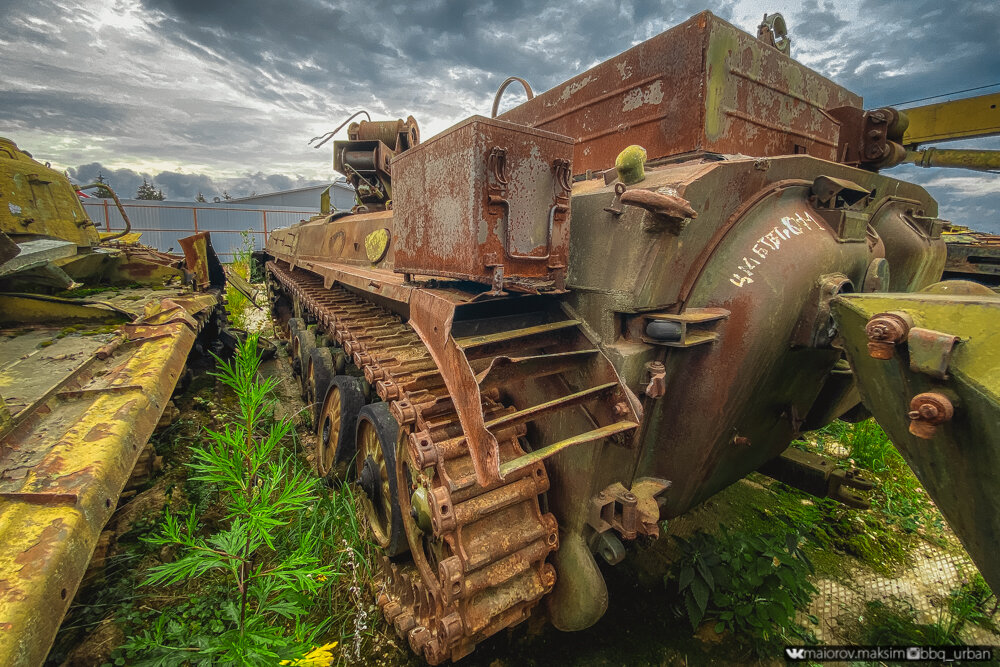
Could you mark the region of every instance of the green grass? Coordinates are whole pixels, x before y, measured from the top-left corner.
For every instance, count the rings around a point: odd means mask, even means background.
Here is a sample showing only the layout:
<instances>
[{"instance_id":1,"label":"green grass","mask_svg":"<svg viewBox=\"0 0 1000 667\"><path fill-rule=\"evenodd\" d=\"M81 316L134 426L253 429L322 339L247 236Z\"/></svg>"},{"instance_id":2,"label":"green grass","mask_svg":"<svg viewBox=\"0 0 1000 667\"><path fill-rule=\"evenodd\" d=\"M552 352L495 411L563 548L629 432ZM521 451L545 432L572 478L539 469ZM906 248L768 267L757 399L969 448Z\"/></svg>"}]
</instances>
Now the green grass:
<instances>
[{"instance_id":1,"label":"green grass","mask_svg":"<svg viewBox=\"0 0 1000 667\"><path fill-rule=\"evenodd\" d=\"M233 260L229 265L230 270L236 273L248 281L251 281L252 255L254 248L254 242L250 231L241 232L242 237L241 244L236 250ZM227 283L226 294L226 304L231 322L240 328L247 329L247 312L252 306L247 298Z\"/></svg>"},{"instance_id":2,"label":"green grass","mask_svg":"<svg viewBox=\"0 0 1000 667\"><path fill-rule=\"evenodd\" d=\"M970 624L975 624L995 633L996 600L978 573L972 580L952 591L943 605L938 608L934 617L929 620L918 620L918 613L908 602L892 599L885 601L868 601L864 611L850 631L859 644L888 646L921 645L963 645L968 642L964 632Z\"/></svg>"},{"instance_id":3,"label":"green grass","mask_svg":"<svg viewBox=\"0 0 1000 667\"><path fill-rule=\"evenodd\" d=\"M827 449L833 440L843 445L849 451L849 458L841 464L854 465L869 474L877 486L871 494L872 510L888 527L894 527L906 534L917 534L935 544L941 545L944 526L943 518L901 455L894 446L885 432L873 418L853 425L837 421L814 434L819 450Z\"/></svg>"},{"instance_id":4,"label":"green grass","mask_svg":"<svg viewBox=\"0 0 1000 667\"><path fill-rule=\"evenodd\" d=\"M977 572L971 578L964 580L960 587L951 592L947 601L949 613L955 618L973 623L995 634L1000 634L1000 628L997 624L998 600L996 595L991 591L981 574Z\"/></svg>"}]
</instances>

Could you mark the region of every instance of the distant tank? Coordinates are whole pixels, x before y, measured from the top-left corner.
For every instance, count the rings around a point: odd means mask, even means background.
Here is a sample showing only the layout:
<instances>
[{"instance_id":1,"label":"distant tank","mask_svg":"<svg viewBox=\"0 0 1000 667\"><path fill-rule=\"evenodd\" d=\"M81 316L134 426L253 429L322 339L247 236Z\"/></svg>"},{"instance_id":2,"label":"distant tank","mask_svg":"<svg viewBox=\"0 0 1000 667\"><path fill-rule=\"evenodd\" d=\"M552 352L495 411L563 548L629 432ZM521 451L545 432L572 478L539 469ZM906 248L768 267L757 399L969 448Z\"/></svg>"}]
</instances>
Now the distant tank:
<instances>
[{"instance_id":1,"label":"distant tank","mask_svg":"<svg viewBox=\"0 0 1000 667\"><path fill-rule=\"evenodd\" d=\"M187 257L163 253L137 244L129 229L102 237L81 206L76 189L65 176L34 159L8 139L0 138L0 630L0 665L37 665L43 662L96 548L108 549L110 536L101 532L117 506L118 498L139 462L148 469L156 457L145 446L184 371L188 355L200 339L211 345L226 325L221 303L222 271L206 233L181 240Z\"/></svg>"},{"instance_id":2,"label":"distant tank","mask_svg":"<svg viewBox=\"0 0 1000 667\"><path fill-rule=\"evenodd\" d=\"M535 97L496 118L472 117L421 144L414 120L353 122L347 140L334 142L334 165L357 187L357 206L271 233L265 253L272 313L290 336L293 361L316 417L318 469L328 479L357 483L367 524L385 554L377 604L402 638L431 664L460 659L485 638L528 617L543 600L553 625L566 631L587 629L606 611L609 596L596 559L619 563L630 540L660 534L660 520L677 517L756 469L858 508L871 481L788 447L797 434L859 409L860 396L832 308L844 295L918 292L939 280L947 257L936 203L923 188L879 174L876 169L902 160L903 117L892 109L864 111L862 99L788 57L782 22L765 22L756 38L705 12ZM994 587L998 571L983 568Z\"/></svg>"},{"instance_id":3,"label":"distant tank","mask_svg":"<svg viewBox=\"0 0 1000 667\"><path fill-rule=\"evenodd\" d=\"M947 247L947 259L945 267L945 278L970 280L984 284L996 290L1000 289L1000 235L978 232L962 226L950 225L944 233Z\"/></svg>"}]
</instances>

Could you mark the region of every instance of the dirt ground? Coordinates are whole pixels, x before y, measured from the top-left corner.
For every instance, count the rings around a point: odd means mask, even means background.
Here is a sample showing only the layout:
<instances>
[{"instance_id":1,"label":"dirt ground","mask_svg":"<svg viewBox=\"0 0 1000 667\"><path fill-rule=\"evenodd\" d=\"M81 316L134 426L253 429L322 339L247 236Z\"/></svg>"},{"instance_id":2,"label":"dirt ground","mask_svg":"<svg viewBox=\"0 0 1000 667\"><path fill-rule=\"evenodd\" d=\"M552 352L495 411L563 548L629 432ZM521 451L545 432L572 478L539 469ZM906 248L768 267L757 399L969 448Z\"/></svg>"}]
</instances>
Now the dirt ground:
<instances>
[{"instance_id":1,"label":"dirt ground","mask_svg":"<svg viewBox=\"0 0 1000 667\"><path fill-rule=\"evenodd\" d=\"M718 635L706 624L693 634L686 618L666 593L664 578L677 551L672 535L689 536L699 530L714 532L722 525L751 531L764 524L783 491L773 481L756 474L729 487L692 512L669 523L664 537L632 545L625 560L614 567L601 563L608 585L610 605L606 615L593 627L581 633L560 633L545 622L544 612L483 642L462 664L471 667L501 667L519 665L665 665L762 663L727 635ZM818 590L807 609L800 610L798 621L811 630L819 642L829 644L851 643L852 632L870 600L899 600L911 606L921 622L933 622L942 615L948 594L977 571L954 536L949 533L941 545L917 539L906 567L882 573L847 553L827 553L811 580ZM86 626L86 632L62 633L63 647L53 653L54 665L99 665L123 639L116 624L103 620ZM158 517L169 500L165 490L170 487L176 495L182 487L175 468L158 478L143 492L126 497L109 528L125 535L145 517ZM309 455L315 440L286 355L279 349L279 356L262 367L263 373L280 378L278 409L296 423L298 444ZM403 648L389 627L382 627L374 648L356 660L344 655L347 662L396 666L423 664ZM178 410L170 415L173 420L209 424L220 415L214 404L198 396L177 401ZM963 638L969 643L1000 646L1000 636L970 623ZM71 612L65 624L86 625L86 616Z\"/></svg>"}]
</instances>

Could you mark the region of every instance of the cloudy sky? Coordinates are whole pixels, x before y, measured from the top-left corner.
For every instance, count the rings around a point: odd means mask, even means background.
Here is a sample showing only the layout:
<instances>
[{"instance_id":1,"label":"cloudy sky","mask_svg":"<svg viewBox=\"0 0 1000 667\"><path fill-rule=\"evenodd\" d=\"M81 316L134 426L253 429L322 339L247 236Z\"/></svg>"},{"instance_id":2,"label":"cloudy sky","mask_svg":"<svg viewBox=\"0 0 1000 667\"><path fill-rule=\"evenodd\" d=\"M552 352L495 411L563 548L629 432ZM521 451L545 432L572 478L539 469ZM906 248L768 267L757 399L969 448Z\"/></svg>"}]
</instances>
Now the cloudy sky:
<instances>
[{"instance_id":1,"label":"cloudy sky","mask_svg":"<svg viewBox=\"0 0 1000 667\"><path fill-rule=\"evenodd\" d=\"M329 150L308 148L307 140L332 128L357 109L366 109L376 118L416 117L426 138L473 113L488 114L496 87L509 74L521 75L540 92L708 7L719 16L753 33L764 12L783 12L793 39L793 56L863 96L868 108L1000 82L1000 1L952 2L945 0L739 0L734 2L597 0L461 2L456 0L400 2L321 0L21 0L0 0L0 134L84 182L103 172L122 193L131 194L144 175L174 199L191 199L200 191L210 198L225 189L236 196L306 185L332 177ZM889 173L925 184L942 203L942 217L1000 231L1000 175L899 167ZM998 139L975 141L982 147L1000 148ZM507 95L505 106L518 102L517 95ZM1000 90L999 85L964 95Z\"/></svg>"}]
</instances>

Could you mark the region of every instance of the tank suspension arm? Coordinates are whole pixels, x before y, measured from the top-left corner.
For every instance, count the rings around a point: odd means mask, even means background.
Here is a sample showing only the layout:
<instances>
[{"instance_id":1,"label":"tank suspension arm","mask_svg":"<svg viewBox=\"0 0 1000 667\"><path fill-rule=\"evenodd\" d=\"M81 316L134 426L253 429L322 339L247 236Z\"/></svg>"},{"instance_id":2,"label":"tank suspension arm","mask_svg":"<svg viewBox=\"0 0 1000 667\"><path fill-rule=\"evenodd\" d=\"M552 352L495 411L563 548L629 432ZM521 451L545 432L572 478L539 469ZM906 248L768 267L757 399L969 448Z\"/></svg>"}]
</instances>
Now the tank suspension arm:
<instances>
[{"instance_id":1,"label":"tank suspension arm","mask_svg":"<svg viewBox=\"0 0 1000 667\"><path fill-rule=\"evenodd\" d=\"M923 150L907 151L904 162L927 168L934 167L959 168L979 171L1000 172L1000 151L996 150L962 149L947 149L930 148Z\"/></svg>"},{"instance_id":2,"label":"tank suspension arm","mask_svg":"<svg viewBox=\"0 0 1000 667\"><path fill-rule=\"evenodd\" d=\"M1000 475L1000 382L996 352L1000 347L1000 297L985 286L965 281L946 281L930 286L921 292L902 294L844 294L832 299L831 309L863 401L946 518L993 590L1000 590L1000 511L1000 499L995 492Z\"/></svg>"},{"instance_id":3,"label":"tank suspension arm","mask_svg":"<svg viewBox=\"0 0 1000 667\"><path fill-rule=\"evenodd\" d=\"M103 239L104 242L116 240L125 236L131 232L131 222L119 198L112 188L104 183L97 182L76 188L80 191L95 188L99 188L107 191L113 199L119 212L123 219L126 228L121 232Z\"/></svg>"}]
</instances>

